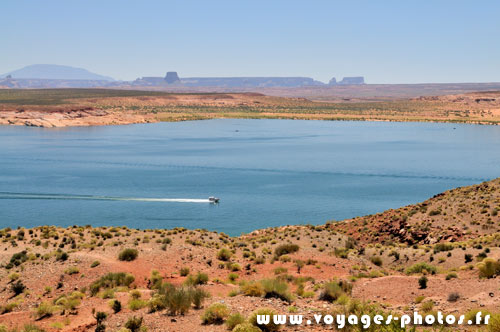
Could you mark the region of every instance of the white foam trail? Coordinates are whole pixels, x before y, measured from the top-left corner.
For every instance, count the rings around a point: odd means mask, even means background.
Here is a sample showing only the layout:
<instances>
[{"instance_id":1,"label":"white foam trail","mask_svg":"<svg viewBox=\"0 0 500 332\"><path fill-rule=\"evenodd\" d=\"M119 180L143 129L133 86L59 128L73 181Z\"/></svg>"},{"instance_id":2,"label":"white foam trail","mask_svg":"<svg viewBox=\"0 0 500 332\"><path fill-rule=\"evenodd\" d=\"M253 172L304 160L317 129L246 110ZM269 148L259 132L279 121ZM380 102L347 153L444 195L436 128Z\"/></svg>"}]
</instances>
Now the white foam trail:
<instances>
[{"instance_id":1,"label":"white foam trail","mask_svg":"<svg viewBox=\"0 0 500 332\"><path fill-rule=\"evenodd\" d=\"M200 199L178 198L146 198L124 197L99 196L83 195L70 195L48 194L15 193L10 193L0 192L0 198L7 199L36 199L59 200L95 200L118 201L131 201L154 202L169 202L192 203L210 203L209 199Z\"/></svg>"}]
</instances>

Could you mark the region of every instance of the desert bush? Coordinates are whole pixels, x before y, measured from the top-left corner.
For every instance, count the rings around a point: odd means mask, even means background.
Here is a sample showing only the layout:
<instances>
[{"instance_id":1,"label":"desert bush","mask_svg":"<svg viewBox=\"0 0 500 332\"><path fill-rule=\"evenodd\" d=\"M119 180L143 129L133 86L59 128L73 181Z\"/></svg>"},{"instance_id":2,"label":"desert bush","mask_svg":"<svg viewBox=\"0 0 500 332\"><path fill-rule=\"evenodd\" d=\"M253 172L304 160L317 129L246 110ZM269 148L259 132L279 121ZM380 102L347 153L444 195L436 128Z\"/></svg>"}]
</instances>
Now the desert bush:
<instances>
[{"instance_id":1,"label":"desert bush","mask_svg":"<svg viewBox=\"0 0 500 332\"><path fill-rule=\"evenodd\" d=\"M66 252L58 250L56 253L56 261L66 261L69 257L69 256Z\"/></svg>"},{"instance_id":2,"label":"desert bush","mask_svg":"<svg viewBox=\"0 0 500 332\"><path fill-rule=\"evenodd\" d=\"M170 285L164 288L160 289L159 295L157 303L157 309L167 309L170 315L182 315L189 311L192 303L192 295L188 288L182 287L175 287Z\"/></svg>"},{"instance_id":3,"label":"desert bush","mask_svg":"<svg viewBox=\"0 0 500 332\"><path fill-rule=\"evenodd\" d=\"M26 287L21 280L17 280L17 281L11 284L10 287L11 291L15 294L13 295L16 296L22 293L23 293L26 288Z\"/></svg>"},{"instance_id":4,"label":"desert bush","mask_svg":"<svg viewBox=\"0 0 500 332\"><path fill-rule=\"evenodd\" d=\"M180 275L184 277L185 276L189 275L190 271L191 270L187 267L182 267L180 270Z\"/></svg>"},{"instance_id":5,"label":"desert bush","mask_svg":"<svg viewBox=\"0 0 500 332\"><path fill-rule=\"evenodd\" d=\"M236 326L241 324L245 323L245 318L242 314L238 313L233 313L235 314L228 315L230 316L226 319L225 324L228 329L232 331Z\"/></svg>"},{"instance_id":6,"label":"desert bush","mask_svg":"<svg viewBox=\"0 0 500 332\"><path fill-rule=\"evenodd\" d=\"M424 289L428 287L427 286L428 278L425 276L423 276L418 279L418 282L420 289Z\"/></svg>"},{"instance_id":7,"label":"desert bush","mask_svg":"<svg viewBox=\"0 0 500 332\"><path fill-rule=\"evenodd\" d=\"M136 332L140 331L141 328L143 323L143 319L144 318L140 317L132 316L134 317L129 318L125 324L124 326L132 332Z\"/></svg>"},{"instance_id":8,"label":"desert bush","mask_svg":"<svg viewBox=\"0 0 500 332\"><path fill-rule=\"evenodd\" d=\"M229 260L232 256L232 252L228 249L227 248L223 248L219 250L217 254L217 258L222 261L229 261Z\"/></svg>"},{"instance_id":9,"label":"desert bush","mask_svg":"<svg viewBox=\"0 0 500 332\"><path fill-rule=\"evenodd\" d=\"M35 314L36 320L40 320L44 318L52 316L56 309L57 308L48 302L41 302L35 310Z\"/></svg>"},{"instance_id":10,"label":"desert bush","mask_svg":"<svg viewBox=\"0 0 500 332\"><path fill-rule=\"evenodd\" d=\"M149 288L152 289L157 289L161 286L163 279L158 270L152 270L151 273L148 283Z\"/></svg>"},{"instance_id":11,"label":"desert bush","mask_svg":"<svg viewBox=\"0 0 500 332\"><path fill-rule=\"evenodd\" d=\"M449 294L447 300L449 302L456 302L460 297L459 293L455 292L453 292Z\"/></svg>"},{"instance_id":12,"label":"desert bush","mask_svg":"<svg viewBox=\"0 0 500 332\"><path fill-rule=\"evenodd\" d=\"M2 315L11 312L19 305L17 302L13 301L13 302L6 303L5 305L0 305L0 315ZM0 331L1 332L1 329Z\"/></svg>"},{"instance_id":13,"label":"desert bush","mask_svg":"<svg viewBox=\"0 0 500 332\"><path fill-rule=\"evenodd\" d=\"M264 295L264 289L261 283L252 281L254 282L251 282L245 283L240 286L240 292L246 296L260 297Z\"/></svg>"},{"instance_id":14,"label":"desert bush","mask_svg":"<svg viewBox=\"0 0 500 332\"><path fill-rule=\"evenodd\" d=\"M129 248L127 248L120 251L118 258L121 261L131 261L135 260L138 256L138 251L135 249Z\"/></svg>"},{"instance_id":15,"label":"desert bush","mask_svg":"<svg viewBox=\"0 0 500 332\"><path fill-rule=\"evenodd\" d=\"M298 251L299 250L299 246L296 244L289 243L287 244L282 244L275 248L274 253L275 257L279 257L283 255L290 254Z\"/></svg>"},{"instance_id":16,"label":"desert bush","mask_svg":"<svg viewBox=\"0 0 500 332\"><path fill-rule=\"evenodd\" d=\"M340 247L336 248L335 247L334 252L335 256L339 258L346 259L348 258L348 249Z\"/></svg>"},{"instance_id":17,"label":"desert bush","mask_svg":"<svg viewBox=\"0 0 500 332\"><path fill-rule=\"evenodd\" d=\"M433 250L434 254L445 251L449 251L453 250L454 246L452 244L448 243L437 243L436 245L435 243Z\"/></svg>"},{"instance_id":18,"label":"desert bush","mask_svg":"<svg viewBox=\"0 0 500 332\"><path fill-rule=\"evenodd\" d=\"M45 330L35 325L29 324L23 326L22 332L45 332Z\"/></svg>"},{"instance_id":19,"label":"desert bush","mask_svg":"<svg viewBox=\"0 0 500 332\"><path fill-rule=\"evenodd\" d=\"M121 311L122 307L122 306L121 302L117 300L113 300L112 303L111 307L114 313L117 313Z\"/></svg>"},{"instance_id":20,"label":"desert bush","mask_svg":"<svg viewBox=\"0 0 500 332\"><path fill-rule=\"evenodd\" d=\"M203 314L201 318L202 322L202 324L208 325L209 324L214 324L219 325L223 323L225 319L229 316L229 311L228 307L224 304L220 303L214 303L207 308Z\"/></svg>"},{"instance_id":21,"label":"desert bush","mask_svg":"<svg viewBox=\"0 0 500 332\"><path fill-rule=\"evenodd\" d=\"M100 261L95 261L89 266L92 268L94 268L100 265Z\"/></svg>"},{"instance_id":22,"label":"desert bush","mask_svg":"<svg viewBox=\"0 0 500 332\"><path fill-rule=\"evenodd\" d=\"M18 253L13 254L10 259L9 263L5 266L6 269L10 269L14 267L14 266L18 266L27 261L28 259L27 250L26 252L25 250Z\"/></svg>"},{"instance_id":23,"label":"desert bush","mask_svg":"<svg viewBox=\"0 0 500 332\"><path fill-rule=\"evenodd\" d=\"M255 326L249 323L244 323L236 325L232 331L233 332L262 332L262 330Z\"/></svg>"},{"instance_id":24,"label":"desert bush","mask_svg":"<svg viewBox=\"0 0 500 332\"><path fill-rule=\"evenodd\" d=\"M500 313L492 314L488 325L488 331L491 332L500 332Z\"/></svg>"},{"instance_id":25,"label":"desert bush","mask_svg":"<svg viewBox=\"0 0 500 332\"><path fill-rule=\"evenodd\" d=\"M467 263L472 262L473 258L473 255L471 254L465 254L464 257L465 263Z\"/></svg>"},{"instance_id":26,"label":"desert bush","mask_svg":"<svg viewBox=\"0 0 500 332\"><path fill-rule=\"evenodd\" d=\"M482 262L478 263L477 266L479 273L480 278L491 278L496 276L500 274L500 261L496 260L492 258L485 258Z\"/></svg>"},{"instance_id":27,"label":"desert bush","mask_svg":"<svg viewBox=\"0 0 500 332\"><path fill-rule=\"evenodd\" d=\"M128 304L128 308L133 311L136 311L141 309L147 306L148 303L146 301L139 299L135 299L133 298L129 300Z\"/></svg>"},{"instance_id":28,"label":"desert bush","mask_svg":"<svg viewBox=\"0 0 500 332\"><path fill-rule=\"evenodd\" d=\"M263 287L264 293L264 298L277 298L287 302L291 302L292 296L288 289L288 285L284 282L280 281L276 279L267 279L260 281Z\"/></svg>"},{"instance_id":29,"label":"desert bush","mask_svg":"<svg viewBox=\"0 0 500 332\"><path fill-rule=\"evenodd\" d=\"M79 271L78 267L70 267L65 270L65 272L66 274L71 275L79 273Z\"/></svg>"},{"instance_id":30,"label":"desert bush","mask_svg":"<svg viewBox=\"0 0 500 332\"><path fill-rule=\"evenodd\" d=\"M273 332L278 331L281 327L281 325L276 325L273 321L273 317L277 314L274 310L266 308L260 308L255 311L250 315L249 319L249 323L256 327L258 327L261 331L266 332ZM257 322L257 316L260 315L268 315L270 319L268 324L259 325Z\"/></svg>"},{"instance_id":31,"label":"desert bush","mask_svg":"<svg viewBox=\"0 0 500 332\"><path fill-rule=\"evenodd\" d=\"M434 306L434 305L433 301L429 300L430 301L423 302L421 305L421 311L423 311L425 313L431 312Z\"/></svg>"},{"instance_id":32,"label":"desert bush","mask_svg":"<svg viewBox=\"0 0 500 332\"><path fill-rule=\"evenodd\" d=\"M446 280L450 280L454 278L457 278L458 277L457 273L453 272L451 272L447 274L445 278Z\"/></svg>"},{"instance_id":33,"label":"desert bush","mask_svg":"<svg viewBox=\"0 0 500 332\"><path fill-rule=\"evenodd\" d=\"M333 302L337 300L341 295L350 295L352 292L352 285L350 282L342 280L338 281L334 280L324 284L322 292L320 294L319 299L324 301Z\"/></svg>"},{"instance_id":34,"label":"desert bush","mask_svg":"<svg viewBox=\"0 0 500 332\"><path fill-rule=\"evenodd\" d=\"M437 270L436 267L433 266L424 262L414 264L406 269L406 274L410 275L411 274L422 273L426 273L427 272L433 274L435 274Z\"/></svg>"},{"instance_id":35,"label":"desert bush","mask_svg":"<svg viewBox=\"0 0 500 332\"><path fill-rule=\"evenodd\" d=\"M370 259L371 262L375 265L380 267L381 265L382 267L382 262L383 264L381 257L377 256L372 256Z\"/></svg>"},{"instance_id":36,"label":"desert bush","mask_svg":"<svg viewBox=\"0 0 500 332\"><path fill-rule=\"evenodd\" d=\"M189 286L193 286L206 284L207 283L209 278L207 274L205 273L199 272L195 275L189 275L187 279L186 279L184 283Z\"/></svg>"},{"instance_id":37,"label":"desert bush","mask_svg":"<svg viewBox=\"0 0 500 332\"><path fill-rule=\"evenodd\" d=\"M90 292L93 297L102 289L112 289L116 287L122 286L129 287L133 283L135 279L134 279L133 275L126 273L121 272L117 273L110 273L93 282L90 286Z\"/></svg>"}]
</instances>

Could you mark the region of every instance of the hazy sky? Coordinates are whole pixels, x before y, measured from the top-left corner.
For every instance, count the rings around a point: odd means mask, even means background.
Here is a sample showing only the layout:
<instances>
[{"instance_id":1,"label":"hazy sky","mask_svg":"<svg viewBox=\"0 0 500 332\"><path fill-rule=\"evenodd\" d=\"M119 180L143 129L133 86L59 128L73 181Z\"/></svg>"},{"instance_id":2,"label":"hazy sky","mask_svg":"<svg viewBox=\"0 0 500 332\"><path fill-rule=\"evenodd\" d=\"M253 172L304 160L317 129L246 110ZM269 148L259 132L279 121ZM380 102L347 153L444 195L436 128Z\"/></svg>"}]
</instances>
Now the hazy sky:
<instances>
[{"instance_id":1,"label":"hazy sky","mask_svg":"<svg viewBox=\"0 0 500 332\"><path fill-rule=\"evenodd\" d=\"M100 74L128 80L143 76L164 76L166 71L178 71L180 77L199 76L307 76L323 81L336 77L363 75L369 83L466 82L500 81L500 1L441 1L437 0L357 1L256 1L207 1L113 1L109 0L89 1L42 1L2 0L0 4L0 74L31 64L46 63L82 67Z\"/></svg>"}]
</instances>

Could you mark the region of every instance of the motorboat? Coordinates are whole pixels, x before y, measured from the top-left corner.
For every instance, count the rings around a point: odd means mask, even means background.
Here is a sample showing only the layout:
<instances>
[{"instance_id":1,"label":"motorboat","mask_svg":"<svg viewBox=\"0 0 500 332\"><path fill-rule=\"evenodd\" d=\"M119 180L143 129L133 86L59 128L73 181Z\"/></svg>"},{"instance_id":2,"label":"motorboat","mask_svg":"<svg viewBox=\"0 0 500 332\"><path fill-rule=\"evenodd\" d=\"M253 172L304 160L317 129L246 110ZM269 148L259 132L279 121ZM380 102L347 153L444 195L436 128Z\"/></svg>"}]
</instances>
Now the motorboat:
<instances>
[{"instance_id":1,"label":"motorboat","mask_svg":"<svg viewBox=\"0 0 500 332\"><path fill-rule=\"evenodd\" d=\"M210 203L215 204L219 203L219 201L220 199L216 197L212 196L211 195L208 199Z\"/></svg>"}]
</instances>

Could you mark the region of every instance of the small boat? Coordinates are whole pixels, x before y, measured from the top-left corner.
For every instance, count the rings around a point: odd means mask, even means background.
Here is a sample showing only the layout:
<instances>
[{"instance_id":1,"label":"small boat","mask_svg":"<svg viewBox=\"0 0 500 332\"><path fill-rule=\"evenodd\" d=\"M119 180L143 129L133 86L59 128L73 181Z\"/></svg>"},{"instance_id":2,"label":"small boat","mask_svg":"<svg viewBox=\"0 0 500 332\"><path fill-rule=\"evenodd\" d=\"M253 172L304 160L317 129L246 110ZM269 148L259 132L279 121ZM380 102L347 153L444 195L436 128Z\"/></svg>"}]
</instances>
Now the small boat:
<instances>
[{"instance_id":1,"label":"small boat","mask_svg":"<svg viewBox=\"0 0 500 332\"><path fill-rule=\"evenodd\" d=\"M211 196L208 198L210 203L215 204L219 203L219 201L220 199L216 197L212 196Z\"/></svg>"}]
</instances>

